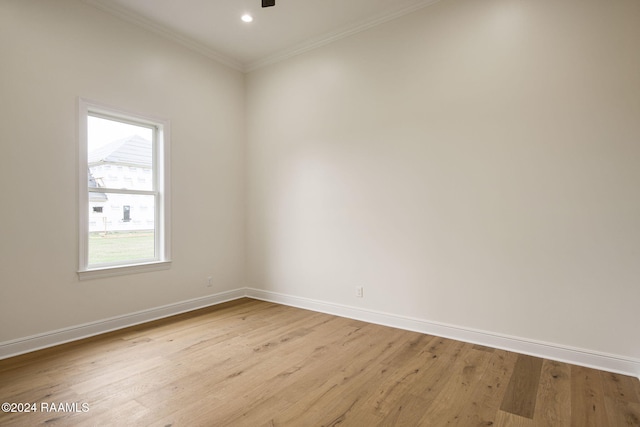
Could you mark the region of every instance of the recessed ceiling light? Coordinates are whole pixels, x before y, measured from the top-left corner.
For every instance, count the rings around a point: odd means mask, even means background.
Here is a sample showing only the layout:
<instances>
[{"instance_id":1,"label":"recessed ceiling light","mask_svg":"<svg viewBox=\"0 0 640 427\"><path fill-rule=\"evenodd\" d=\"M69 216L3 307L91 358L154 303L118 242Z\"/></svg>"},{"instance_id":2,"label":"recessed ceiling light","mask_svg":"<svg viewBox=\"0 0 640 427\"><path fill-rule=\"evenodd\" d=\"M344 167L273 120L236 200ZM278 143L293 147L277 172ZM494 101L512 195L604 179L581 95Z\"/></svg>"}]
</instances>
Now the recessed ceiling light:
<instances>
[{"instance_id":1,"label":"recessed ceiling light","mask_svg":"<svg viewBox=\"0 0 640 427\"><path fill-rule=\"evenodd\" d=\"M243 14L241 18L243 22L248 23L252 22L253 21L253 17L252 16L248 14Z\"/></svg>"}]
</instances>

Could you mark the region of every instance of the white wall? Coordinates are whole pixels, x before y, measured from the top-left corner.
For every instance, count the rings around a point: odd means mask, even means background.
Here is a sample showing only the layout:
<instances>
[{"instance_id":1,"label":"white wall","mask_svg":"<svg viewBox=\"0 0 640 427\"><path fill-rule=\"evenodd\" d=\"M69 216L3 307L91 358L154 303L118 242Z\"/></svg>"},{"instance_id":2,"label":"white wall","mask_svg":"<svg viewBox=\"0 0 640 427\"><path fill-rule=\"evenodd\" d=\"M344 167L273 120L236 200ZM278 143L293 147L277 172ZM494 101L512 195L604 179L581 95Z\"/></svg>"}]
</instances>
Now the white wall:
<instances>
[{"instance_id":1,"label":"white wall","mask_svg":"<svg viewBox=\"0 0 640 427\"><path fill-rule=\"evenodd\" d=\"M640 3L634 0L484 0L445 0L413 14L245 76L76 0L1 0L0 9L0 343L247 286L289 295L580 348L640 359L640 343L637 338L640 265L640 191ZM77 276L77 96L172 120L173 265L170 270L79 282ZM357 284L365 287L365 299L354 298ZM205 288L206 276L213 276L214 288Z\"/></svg>"},{"instance_id":2,"label":"white wall","mask_svg":"<svg viewBox=\"0 0 640 427\"><path fill-rule=\"evenodd\" d=\"M275 292L584 349L639 359L640 283L640 2L633 0L445 0L403 18L247 75L248 248L249 286ZM365 299L354 298L356 285L364 286Z\"/></svg>"},{"instance_id":3,"label":"white wall","mask_svg":"<svg viewBox=\"0 0 640 427\"><path fill-rule=\"evenodd\" d=\"M109 318L244 286L244 209L243 205L244 75L76 0L1 0L0 5L0 202L0 342ZM173 266L169 270L79 282L76 273L78 268L77 191L77 96L128 110L171 120ZM208 275L213 277L213 288L205 287Z\"/></svg>"}]
</instances>

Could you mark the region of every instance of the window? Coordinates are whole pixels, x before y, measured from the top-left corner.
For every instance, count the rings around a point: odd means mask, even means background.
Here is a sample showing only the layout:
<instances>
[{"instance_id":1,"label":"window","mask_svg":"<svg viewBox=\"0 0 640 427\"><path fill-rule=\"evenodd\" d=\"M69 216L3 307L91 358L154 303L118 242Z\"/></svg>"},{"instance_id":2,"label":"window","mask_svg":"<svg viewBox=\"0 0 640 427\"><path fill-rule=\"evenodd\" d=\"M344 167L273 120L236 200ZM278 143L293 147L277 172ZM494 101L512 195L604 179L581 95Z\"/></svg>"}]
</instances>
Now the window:
<instances>
[{"instance_id":1,"label":"window","mask_svg":"<svg viewBox=\"0 0 640 427\"><path fill-rule=\"evenodd\" d=\"M123 205L123 220L124 222L128 222L131 221L130 212L131 209L129 205L125 205L124 207Z\"/></svg>"},{"instance_id":2,"label":"window","mask_svg":"<svg viewBox=\"0 0 640 427\"><path fill-rule=\"evenodd\" d=\"M79 146L80 160L80 212L79 273L80 279L169 267L170 260L169 231L169 125L168 121L125 112L81 99L79 104L80 118ZM113 209L102 209L105 203Z\"/></svg>"}]
</instances>

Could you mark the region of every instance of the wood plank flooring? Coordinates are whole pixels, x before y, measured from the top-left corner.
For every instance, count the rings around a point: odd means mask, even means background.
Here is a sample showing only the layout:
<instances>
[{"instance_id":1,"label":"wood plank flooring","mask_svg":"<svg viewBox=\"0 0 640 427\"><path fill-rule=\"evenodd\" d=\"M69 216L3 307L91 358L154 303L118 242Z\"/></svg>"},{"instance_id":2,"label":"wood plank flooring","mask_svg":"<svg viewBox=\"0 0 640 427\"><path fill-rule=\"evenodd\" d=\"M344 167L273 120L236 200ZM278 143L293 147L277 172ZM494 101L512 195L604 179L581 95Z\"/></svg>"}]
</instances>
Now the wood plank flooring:
<instances>
[{"instance_id":1,"label":"wood plank flooring","mask_svg":"<svg viewBox=\"0 0 640 427\"><path fill-rule=\"evenodd\" d=\"M598 427L640 426L640 383L639 379L466 343L249 299L240 300L0 361L0 401L28 405L36 412L0 413L0 426L301 426L555 426Z\"/></svg>"}]
</instances>

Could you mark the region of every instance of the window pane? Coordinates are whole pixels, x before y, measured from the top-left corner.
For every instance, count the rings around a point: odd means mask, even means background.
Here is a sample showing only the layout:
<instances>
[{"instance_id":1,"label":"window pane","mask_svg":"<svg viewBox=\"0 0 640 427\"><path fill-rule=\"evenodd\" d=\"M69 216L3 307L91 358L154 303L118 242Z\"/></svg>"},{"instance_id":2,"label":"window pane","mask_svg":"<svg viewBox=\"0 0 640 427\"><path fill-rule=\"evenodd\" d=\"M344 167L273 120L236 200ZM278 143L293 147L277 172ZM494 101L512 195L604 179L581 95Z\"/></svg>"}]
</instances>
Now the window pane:
<instances>
[{"instance_id":1,"label":"window pane","mask_svg":"<svg viewBox=\"0 0 640 427\"><path fill-rule=\"evenodd\" d=\"M136 125L98 117L88 116L88 163L89 169L88 184L89 188L102 188L140 190L153 190L153 151L152 147L153 129L142 125Z\"/></svg>"},{"instance_id":2,"label":"window pane","mask_svg":"<svg viewBox=\"0 0 640 427\"><path fill-rule=\"evenodd\" d=\"M155 196L149 195L136 195L112 193L93 193L89 192L89 228L88 251L89 265L117 263L129 263L139 261L156 259L155 246Z\"/></svg>"}]
</instances>

